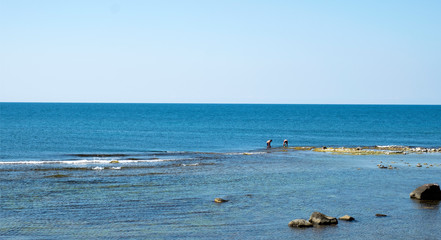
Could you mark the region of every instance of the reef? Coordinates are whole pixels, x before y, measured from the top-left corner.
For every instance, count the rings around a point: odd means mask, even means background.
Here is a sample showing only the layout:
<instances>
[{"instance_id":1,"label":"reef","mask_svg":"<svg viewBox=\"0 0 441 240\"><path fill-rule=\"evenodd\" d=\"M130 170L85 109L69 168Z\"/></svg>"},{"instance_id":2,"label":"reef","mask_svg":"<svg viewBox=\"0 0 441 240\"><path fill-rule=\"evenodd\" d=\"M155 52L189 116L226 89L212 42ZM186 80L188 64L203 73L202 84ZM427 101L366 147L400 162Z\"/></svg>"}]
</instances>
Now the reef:
<instances>
[{"instance_id":1,"label":"reef","mask_svg":"<svg viewBox=\"0 0 441 240\"><path fill-rule=\"evenodd\" d=\"M321 147L301 146L297 146L288 148L291 149L301 151L329 152L335 154L360 155L389 155L398 154L421 153L441 153L441 147L437 148L414 147L404 146L374 146L352 147L329 147L325 146Z\"/></svg>"}]
</instances>

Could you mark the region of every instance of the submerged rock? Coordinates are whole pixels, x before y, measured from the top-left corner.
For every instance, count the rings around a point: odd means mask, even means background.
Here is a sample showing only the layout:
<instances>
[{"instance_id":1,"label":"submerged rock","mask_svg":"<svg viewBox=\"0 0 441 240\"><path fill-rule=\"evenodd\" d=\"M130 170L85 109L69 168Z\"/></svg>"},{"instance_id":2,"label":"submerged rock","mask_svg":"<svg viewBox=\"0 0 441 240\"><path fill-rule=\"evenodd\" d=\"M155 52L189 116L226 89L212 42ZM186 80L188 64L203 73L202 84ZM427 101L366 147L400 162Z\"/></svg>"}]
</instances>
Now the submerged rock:
<instances>
[{"instance_id":1,"label":"submerged rock","mask_svg":"<svg viewBox=\"0 0 441 240\"><path fill-rule=\"evenodd\" d=\"M348 215L347 215L340 217L339 220L349 221L353 221L356 220L352 217Z\"/></svg>"},{"instance_id":2,"label":"submerged rock","mask_svg":"<svg viewBox=\"0 0 441 240\"><path fill-rule=\"evenodd\" d=\"M228 202L229 200L224 199L220 198L216 198L215 197L214 202L219 203Z\"/></svg>"},{"instance_id":3,"label":"submerged rock","mask_svg":"<svg viewBox=\"0 0 441 240\"><path fill-rule=\"evenodd\" d=\"M312 227L313 225L312 223L304 219L296 219L289 222L288 226L291 227L296 227L300 228L307 227Z\"/></svg>"},{"instance_id":4,"label":"submerged rock","mask_svg":"<svg viewBox=\"0 0 441 240\"><path fill-rule=\"evenodd\" d=\"M331 217L319 212L313 212L310 217L309 222L319 225L325 225L338 224L338 220L334 217Z\"/></svg>"},{"instance_id":5,"label":"submerged rock","mask_svg":"<svg viewBox=\"0 0 441 240\"><path fill-rule=\"evenodd\" d=\"M440 188L438 184L425 184L421 186L420 186L410 193L410 198L413 198L421 200L441 200L441 192Z\"/></svg>"},{"instance_id":6,"label":"submerged rock","mask_svg":"<svg viewBox=\"0 0 441 240\"><path fill-rule=\"evenodd\" d=\"M70 177L68 175L60 174L57 174L53 175L45 176L45 178L63 178Z\"/></svg>"}]
</instances>

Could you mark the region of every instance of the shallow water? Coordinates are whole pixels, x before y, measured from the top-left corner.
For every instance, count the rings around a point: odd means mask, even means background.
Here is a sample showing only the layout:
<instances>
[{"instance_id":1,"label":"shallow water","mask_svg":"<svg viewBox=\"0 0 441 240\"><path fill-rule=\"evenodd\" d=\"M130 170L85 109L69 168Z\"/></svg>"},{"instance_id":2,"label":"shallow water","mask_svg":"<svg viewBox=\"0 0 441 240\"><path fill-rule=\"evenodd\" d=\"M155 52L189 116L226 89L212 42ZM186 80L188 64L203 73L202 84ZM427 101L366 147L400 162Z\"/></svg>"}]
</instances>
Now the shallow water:
<instances>
[{"instance_id":1,"label":"shallow water","mask_svg":"<svg viewBox=\"0 0 441 240\"><path fill-rule=\"evenodd\" d=\"M348 238L369 239L375 238L406 239L437 239L441 220L439 204L425 205L409 198L409 193L419 185L430 182L438 182L441 175L441 153L424 154L359 156L335 155L327 153L273 149L249 155L238 153L183 153L159 154L166 160L153 162L129 162L109 163L114 157L74 164L4 164L0 166L2 201L0 228L3 237L56 238L63 236L70 238L244 238L282 239L289 238L320 239L324 237L334 239ZM308 218L313 211L319 211L331 216L339 217L347 214L356 218L356 222L340 222L337 226L306 229L292 229L287 226L288 222L296 218ZM379 169L376 165L380 162L393 165L398 169ZM219 204L212 202L216 196L231 200L226 203ZM416 168L418 162L434 166L427 168ZM375 217L376 212L388 215L384 218Z\"/></svg>"},{"instance_id":2,"label":"shallow water","mask_svg":"<svg viewBox=\"0 0 441 240\"><path fill-rule=\"evenodd\" d=\"M246 239L437 239L441 232L440 202L422 203L409 198L409 193L422 184L441 181L441 153L433 153L398 155L338 155L324 152L304 151L280 148L283 139L288 138L291 146L354 146L399 145L430 147L441 147L441 106L364 106L312 105L234 105L162 104L24 104L0 103L0 239L101 239L117 238L160 239L169 238L188 239L197 238ZM308 218L314 210L336 217L348 214L356 218L355 222L340 221L337 226L303 229L290 228L287 223L296 218ZM268 138L274 139L272 150L263 149ZM221 204L213 203L216 196L231 200ZM392 165L396 169L378 169L377 164ZM374 217L378 213L389 215L383 218ZM421 168L416 167L417 163L424 164Z\"/></svg>"}]
</instances>

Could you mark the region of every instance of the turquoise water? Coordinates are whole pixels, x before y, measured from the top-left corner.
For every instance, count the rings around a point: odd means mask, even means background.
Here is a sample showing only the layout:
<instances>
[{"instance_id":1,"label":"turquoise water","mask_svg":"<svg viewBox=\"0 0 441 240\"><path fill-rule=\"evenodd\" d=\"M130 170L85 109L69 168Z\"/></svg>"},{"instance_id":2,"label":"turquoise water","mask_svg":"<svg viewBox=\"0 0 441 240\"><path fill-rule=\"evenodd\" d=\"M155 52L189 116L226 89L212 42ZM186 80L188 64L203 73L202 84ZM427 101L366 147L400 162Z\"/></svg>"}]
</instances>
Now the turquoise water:
<instances>
[{"instance_id":1,"label":"turquoise water","mask_svg":"<svg viewBox=\"0 0 441 240\"><path fill-rule=\"evenodd\" d=\"M436 239L441 232L439 203L424 203L409 199L409 193L423 183L441 182L441 153L397 155L350 156L280 148L284 138L290 139L290 146L353 146L404 145L428 147L441 147L441 106L280 105L126 104L54 104L0 103L0 191L0 238L21 239L45 239L122 238L155 239L173 238L278 239L296 238L303 239ZM356 218L356 222L341 222L335 227L304 229L291 229L286 224L296 218L308 218L314 210L336 217L348 214ZM397 167L393 170L376 168L379 163ZM212 202L217 197L227 198L229 202L221 204ZM273 138L273 149L266 150L265 141ZM376 213L388 214L384 219L375 217ZM416 163L427 164L417 169Z\"/></svg>"}]
</instances>

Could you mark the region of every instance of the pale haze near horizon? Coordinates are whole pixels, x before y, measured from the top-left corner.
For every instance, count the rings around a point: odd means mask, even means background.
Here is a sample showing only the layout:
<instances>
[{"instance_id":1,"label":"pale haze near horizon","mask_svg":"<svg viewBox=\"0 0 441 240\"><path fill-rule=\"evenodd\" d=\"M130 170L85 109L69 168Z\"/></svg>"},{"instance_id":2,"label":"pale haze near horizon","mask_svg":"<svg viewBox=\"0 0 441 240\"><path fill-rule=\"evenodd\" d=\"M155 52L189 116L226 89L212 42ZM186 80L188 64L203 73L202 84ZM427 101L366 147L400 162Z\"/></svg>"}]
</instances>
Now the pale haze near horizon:
<instances>
[{"instance_id":1,"label":"pale haze near horizon","mask_svg":"<svg viewBox=\"0 0 441 240\"><path fill-rule=\"evenodd\" d=\"M1 0L0 5L0 102L128 102L151 103L216 103L361 104L441 104L441 1L141 1L15 1Z\"/></svg>"}]
</instances>

